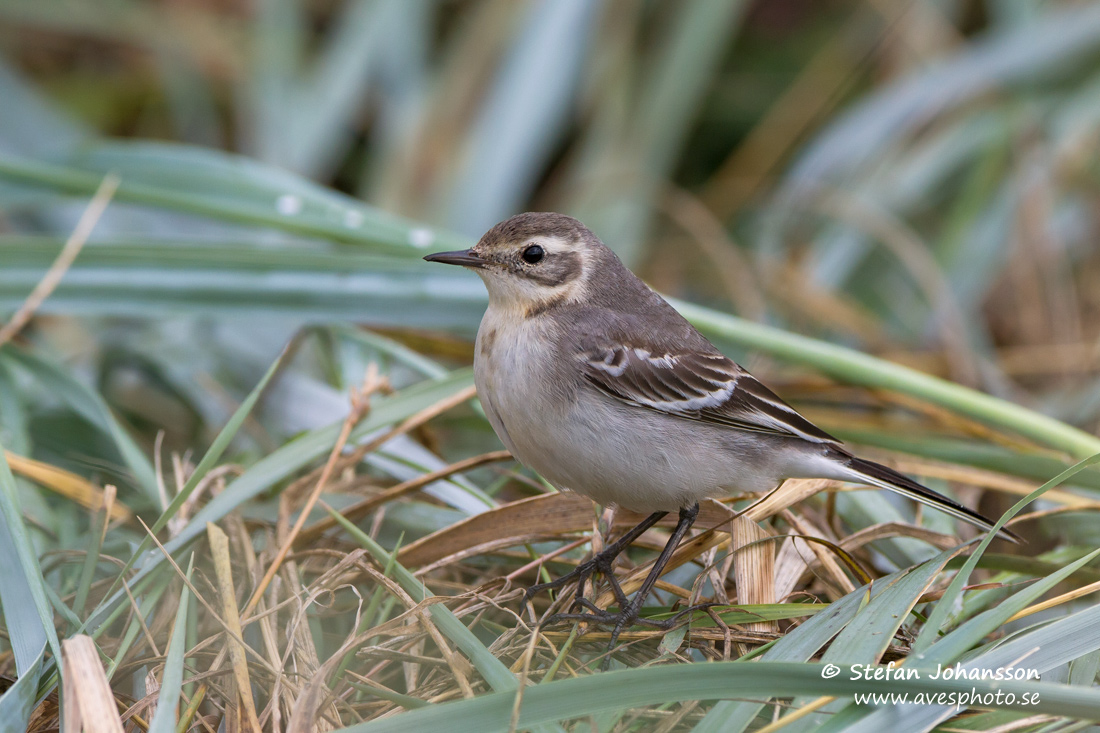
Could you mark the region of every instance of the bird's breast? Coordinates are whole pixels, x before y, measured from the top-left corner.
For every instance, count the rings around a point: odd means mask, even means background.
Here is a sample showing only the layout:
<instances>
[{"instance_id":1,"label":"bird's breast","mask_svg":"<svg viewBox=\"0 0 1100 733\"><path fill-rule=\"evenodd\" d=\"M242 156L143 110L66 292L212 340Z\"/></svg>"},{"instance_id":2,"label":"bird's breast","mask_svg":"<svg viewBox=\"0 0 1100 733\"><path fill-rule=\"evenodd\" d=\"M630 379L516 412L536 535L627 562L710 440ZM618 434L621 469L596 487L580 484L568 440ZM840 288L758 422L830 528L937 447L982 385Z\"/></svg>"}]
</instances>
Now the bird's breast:
<instances>
[{"instance_id":1,"label":"bird's breast","mask_svg":"<svg viewBox=\"0 0 1100 733\"><path fill-rule=\"evenodd\" d=\"M556 339L543 319L525 319L495 312L491 308L483 318L475 345L475 381L479 395L491 424L504 444L520 461L537 470L548 447L548 432L572 409L576 394L569 372L569 356L556 353Z\"/></svg>"}]
</instances>

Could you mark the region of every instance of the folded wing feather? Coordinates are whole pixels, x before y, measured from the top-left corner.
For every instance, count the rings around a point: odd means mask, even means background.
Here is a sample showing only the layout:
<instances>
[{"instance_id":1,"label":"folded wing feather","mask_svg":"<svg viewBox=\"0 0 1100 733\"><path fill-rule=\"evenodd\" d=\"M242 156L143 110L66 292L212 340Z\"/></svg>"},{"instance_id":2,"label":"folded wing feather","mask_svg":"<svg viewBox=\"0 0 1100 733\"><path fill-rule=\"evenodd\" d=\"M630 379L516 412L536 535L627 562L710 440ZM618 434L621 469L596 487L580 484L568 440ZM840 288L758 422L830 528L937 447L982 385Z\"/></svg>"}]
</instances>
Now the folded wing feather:
<instances>
[{"instance_id":1,"label":"folded wing feather","mask_svg":"<svg viewBox=\"0 0 1100 733\"><path fill-rule=\"evenodd\" d=\"M762 433L801 438L812 442L839 443L837 439L813 425L736 363L721 354L696 352L654 354L644 348L618 345L586 352L579 356L586 379L603 392L627 403L672 415Z\"/></svg>"}]
</instances>

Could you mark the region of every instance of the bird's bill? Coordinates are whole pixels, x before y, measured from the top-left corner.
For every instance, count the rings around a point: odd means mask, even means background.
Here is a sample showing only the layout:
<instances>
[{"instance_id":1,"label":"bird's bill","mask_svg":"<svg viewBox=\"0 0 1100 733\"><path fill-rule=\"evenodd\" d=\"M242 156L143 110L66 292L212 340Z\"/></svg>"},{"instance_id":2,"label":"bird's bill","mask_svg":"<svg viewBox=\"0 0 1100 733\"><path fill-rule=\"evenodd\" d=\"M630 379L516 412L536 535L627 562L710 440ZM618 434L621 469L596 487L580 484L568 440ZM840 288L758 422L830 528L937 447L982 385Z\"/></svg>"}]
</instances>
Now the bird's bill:
<instances>
[{"instance_id":1,"label":"bird's bill","mask_svg":"<svg viewBox=\"0 0 1100 733\"><path fill-rule=\"evenodd\" d=\"M436 253L425 256L425 261L479 268L486 266L486 261L475 254L470 249Z\"/></svg>"}]
</instances>

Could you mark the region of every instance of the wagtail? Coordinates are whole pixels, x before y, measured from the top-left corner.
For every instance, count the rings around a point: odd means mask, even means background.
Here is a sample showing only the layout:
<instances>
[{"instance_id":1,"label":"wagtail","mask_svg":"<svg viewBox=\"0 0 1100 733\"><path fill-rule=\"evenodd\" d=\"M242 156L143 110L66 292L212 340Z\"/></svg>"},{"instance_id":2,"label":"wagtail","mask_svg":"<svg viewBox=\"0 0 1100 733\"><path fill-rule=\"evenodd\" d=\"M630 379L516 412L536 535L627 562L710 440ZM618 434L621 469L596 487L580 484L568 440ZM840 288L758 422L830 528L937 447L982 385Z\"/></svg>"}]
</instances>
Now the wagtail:
<instances>
[{"instance_id":1,"label":"wagtail","mask_svg":"<svg viewBox=\"0 0 1100 733\"><path fill-rule=\"evenodd\" d=\"M991 520L885 466L853 456L836 438L811 423L736 363L722 354L669 304L632 273L606 245L576 219L556 213L523 213L494 226L470 249L428 255L425 260L468 267L482 277L490 302L477 334L474 366L477 391L493 429L513 456L557 487L651 516L568 576L528 589L528 595L578 578L577 602L591 613L557 615L613 625L612 646L623 628L638 621L640 608L676 547L696 518L700 499L771 491L786 479L819 477L865 484L897 492L987 530ZM628 602L611 571L612 561L630 543L672 510L679 512L679 523L638 593ZM621 605L618 614L604 611L582 597L583 582L597 570L607 576Z\"/></svg>"}]
</instances>

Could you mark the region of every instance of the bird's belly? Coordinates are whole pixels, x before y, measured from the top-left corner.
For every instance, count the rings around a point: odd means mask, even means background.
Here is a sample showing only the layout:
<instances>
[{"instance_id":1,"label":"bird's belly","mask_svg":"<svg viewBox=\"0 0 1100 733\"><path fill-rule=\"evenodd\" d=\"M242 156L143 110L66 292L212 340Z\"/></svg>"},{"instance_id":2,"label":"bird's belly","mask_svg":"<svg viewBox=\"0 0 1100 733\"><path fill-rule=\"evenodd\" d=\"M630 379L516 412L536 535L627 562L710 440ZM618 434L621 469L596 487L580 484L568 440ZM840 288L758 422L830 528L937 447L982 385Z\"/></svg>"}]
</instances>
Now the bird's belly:
<instances>
[{"instance_id":1,"label":"bird's belly","mask_svg":"<svg viewBox=\"0 0 1100 733\"><path fill-rule=\"evenodd\" d=\"M770 490L783 478L782 471L767 454L739 447L729 429L688 421L622 403L586 387L565 395L548 383L522 354L518 362L504 366L496 362L492 370L474 367L478 389L495 430L516 458L560 489L573 490L603 504L616 504L639 512L672 511L707 497Z\"/></svg>"},{"instance_id":2,"label":"bird's belly","mask_svg":"<svg viewBox=\"0 0 1100 733\"><path fill-rule=\"evenodd\" d=\"M755 445L740 443L737 434L722 427L688 421L649 410L625 405L594 391L584 391L573 411L553 431L552 448L545 453L554 456L551 465L536 469L556 485L582 493L602 504L614 503L639 512L671 511L706 498L772 490L785 477L782 462L774 452L758 450Z\"/></svg>"}]
</instances>

